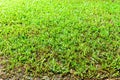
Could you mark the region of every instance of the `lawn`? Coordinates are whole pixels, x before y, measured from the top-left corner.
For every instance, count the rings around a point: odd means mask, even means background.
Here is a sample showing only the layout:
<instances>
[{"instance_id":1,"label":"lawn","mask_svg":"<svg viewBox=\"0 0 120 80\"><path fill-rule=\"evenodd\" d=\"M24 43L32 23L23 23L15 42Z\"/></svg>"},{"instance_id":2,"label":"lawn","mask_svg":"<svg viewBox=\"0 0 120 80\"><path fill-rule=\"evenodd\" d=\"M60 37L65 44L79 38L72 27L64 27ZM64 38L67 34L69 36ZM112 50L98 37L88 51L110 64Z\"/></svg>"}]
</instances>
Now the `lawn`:
<instances>
[{"instance_id":1,"label":"lawn","mask_svg":"<svg viewBox=\"0 0 120 80\"><path fill-rule=\"evenodd\" d=\"M84 79L91 79L95 78L96 79L111 78L120 77L120 0L0 0L0 52L2 57L6 57L7 61L8 62L4 62L5 67L6 71L10 71L23 72L28 75L31 74L32 77L40 77L46 74L49 76L58 74L63 76L67 76L69 74Z\"/></svg>"}]
</instances>

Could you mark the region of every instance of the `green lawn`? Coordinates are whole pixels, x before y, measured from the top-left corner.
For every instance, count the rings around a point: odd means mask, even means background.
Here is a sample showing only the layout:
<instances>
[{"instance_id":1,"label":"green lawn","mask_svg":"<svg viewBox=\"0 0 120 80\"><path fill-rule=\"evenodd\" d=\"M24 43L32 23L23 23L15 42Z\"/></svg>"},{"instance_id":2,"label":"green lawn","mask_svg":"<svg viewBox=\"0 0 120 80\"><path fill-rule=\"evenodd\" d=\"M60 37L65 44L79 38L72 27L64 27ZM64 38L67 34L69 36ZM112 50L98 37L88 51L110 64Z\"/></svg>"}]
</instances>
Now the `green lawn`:
<instances>
[{"instance_id":1,"label":"green lawn","mask_svg":"<svg viewBox=\"0 0 120 80\"><path fill-rule=\"evenodd\" d=\"M50 73L66 75L69 74L73 75L78 76L84 79L87 78L93 78L100 79L110 77L120 77L120 0L64 0L0 0L0 48L1 56L8 57L8 62L6 62L6 70L20 69L18 71L20 72L24 70L25 74L29 74L30 72L34 76L41 76L47 73L49 75Z\"/></svg>"}]
</instances>

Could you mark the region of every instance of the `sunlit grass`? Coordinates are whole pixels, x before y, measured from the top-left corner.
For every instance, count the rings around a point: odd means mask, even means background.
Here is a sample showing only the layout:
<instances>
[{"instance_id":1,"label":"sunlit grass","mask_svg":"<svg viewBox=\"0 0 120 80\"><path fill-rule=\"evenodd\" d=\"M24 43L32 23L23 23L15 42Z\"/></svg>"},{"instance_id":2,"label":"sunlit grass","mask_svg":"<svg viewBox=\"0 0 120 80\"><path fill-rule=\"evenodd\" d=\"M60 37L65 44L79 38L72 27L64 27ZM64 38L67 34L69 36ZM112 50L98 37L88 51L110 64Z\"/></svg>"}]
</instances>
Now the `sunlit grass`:
<instances>
[{"instance_id":1,"label":"sunlit grass","mask_svg":"<svg viewBox=\"0 0 120 80\"><path fill-rule=\"evenodd\" d=\"M4 56L8 56L9 60L9 65L7 66L8 70L21 67L20 68L24 68L25 72L34 74L34 76L38 76L41 73L47 73L51 72L55 74L59 73L65 75L63 74L67 74L78 75L83 78L95 78L116 77L120 76L120 33L120 1L118 0L112 2L112 0L107 0L103 1L99 0L87 0L89 1L83 0L4 0L0 0L0 50ZM73 71L71 74L71 70Z\"/></svg>"}]
</instances>

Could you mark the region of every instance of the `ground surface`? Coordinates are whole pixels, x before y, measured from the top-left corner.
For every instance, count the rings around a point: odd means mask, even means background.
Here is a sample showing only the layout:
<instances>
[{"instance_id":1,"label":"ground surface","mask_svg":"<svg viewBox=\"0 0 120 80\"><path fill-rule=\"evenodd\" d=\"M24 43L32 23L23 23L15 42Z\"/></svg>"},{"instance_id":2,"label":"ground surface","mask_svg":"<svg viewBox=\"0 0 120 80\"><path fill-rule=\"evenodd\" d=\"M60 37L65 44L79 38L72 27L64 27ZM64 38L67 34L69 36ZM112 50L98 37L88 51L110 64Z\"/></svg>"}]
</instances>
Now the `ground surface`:
<instances>
[{"instance_id":1,"label":"ground surface","mask_svg":"<svg viewBox=\"0 0 120 80\"><path fill-rule=\"evenodd\" d=\"M82 79L99 79L116 78L120 78L120 0L0 0L0 51L1 63L0 68L2 69L0 74L3 79L10 77L14 79L15 74L17 79L21 77L26 76L34 78L43 78L43 76L49 76L47 77L54 76L65 77L72 79L72 77L75 79L79 78ZM2 76L4 72L6 75Z\"/></svg>"}]
</instances>

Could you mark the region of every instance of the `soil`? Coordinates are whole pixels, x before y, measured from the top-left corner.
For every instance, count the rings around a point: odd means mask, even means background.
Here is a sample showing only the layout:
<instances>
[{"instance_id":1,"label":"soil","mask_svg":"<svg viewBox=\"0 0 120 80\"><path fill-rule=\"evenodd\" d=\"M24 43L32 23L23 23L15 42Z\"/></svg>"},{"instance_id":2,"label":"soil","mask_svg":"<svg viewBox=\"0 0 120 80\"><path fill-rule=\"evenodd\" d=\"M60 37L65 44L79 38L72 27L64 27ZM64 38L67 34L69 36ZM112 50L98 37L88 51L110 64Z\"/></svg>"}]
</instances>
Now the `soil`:
<instances>
[{"instance_id":1,"label":"soil","mask_svg":"<svg viewBox=\"0 0 120 80\"><path fill-rule=\"evenodd\" d=\"M59 75L61 74L51 76L51 78L49 75L49 77L45 75L46 76L42 76L40 79L40 77L36 77L34 78L24 74L23 72L21 73L18 72L14 70L15 71L8 72L5 70L5 66L3 64L4 61L5 63L6 59L2 57L0 57L0 80L98 80L96 79L81 79L77 76L74 76L69 74L65 76ZM120 78L115 78L113 79L102 79L105 80L120 80Z\"/></svg>"}]
</instances>

